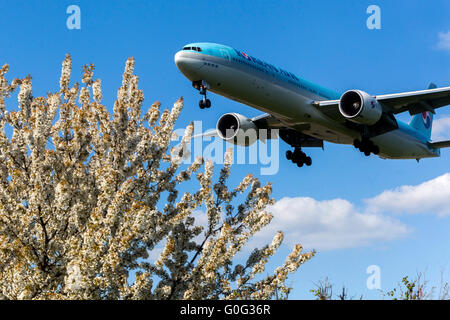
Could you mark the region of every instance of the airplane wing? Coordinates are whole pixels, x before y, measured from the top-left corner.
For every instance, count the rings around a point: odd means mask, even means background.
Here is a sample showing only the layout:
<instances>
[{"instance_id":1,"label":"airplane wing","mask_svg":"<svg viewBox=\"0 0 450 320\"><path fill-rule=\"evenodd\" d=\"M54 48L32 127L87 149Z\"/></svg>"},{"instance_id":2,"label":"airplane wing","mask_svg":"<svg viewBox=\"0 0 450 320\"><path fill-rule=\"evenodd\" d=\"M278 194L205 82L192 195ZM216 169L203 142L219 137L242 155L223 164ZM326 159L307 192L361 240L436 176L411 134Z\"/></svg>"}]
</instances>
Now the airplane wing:
<instances>
[{"instance_id":1,"label":"airplane wing","mask_svg":"<svg viewBox=\"0 0 450 320\"><path fill-rule=\"evenodd\" d=\"M275 117L267 113L260 115L253 118L251 120L258 128L259 129L282 129L286 127L282 122Z\"/></svg>"},{"instance_id":2,"label":"airplane wing","mask_svg":"<svg viewBox=\"0 0 450 320\"><path fill-rule=\"evenodd\" d=\"M296 142L303 147L318 147L323 148L323 140L310 136L301 132L303 128L309 128L309 125L303 126L300 124L295 126L291 128L287 126L275 117L269 114L263 114L253 118L250 120L260 129L269 129L269 132L267 139L271 139L278 138L274 131L270 129L279 129L278 134L280 138L289 144L295 143L291 140L296 138Z\"/></svg>"},{"instance_id":3,"label":"airplane wing","mask_svg":"<svg viewBox=\"0 0 450 320\"><path fill-rule=\"evenodd\" d=\"M423 112L429 111L433 113L435 109L448 105L450 105L450 87L446 87L442 88L439 88L417 91L393 94L374 96L378 101L390 111L395 114L407 111L412 115L414 115Z\"/></svg>"},{"instance_id":4,"label":"airplane wing","mask_svg":"<svg viewBox=\"0 0 450 320\"><path fill-rule=\"evenodd\" d=\"M267 139L276 138L273 133L270 129L282 129L285 127L278 119L273 116L266 113L259 116L250 119L257 127L259 129L267 129L269 130L268 134ZM219 136L216 129L212 129L203 133L192 136L192 139L208 137L217 137Z\"/></svg>"},{"instance_id":5,"label":"airplane wing","mask_svg":"<svg viewBox=\"0 0 450 320\"><path fill-rule=\"evenodd\" d=\"M383 106L385 112L396 114L407 111L412 115L428 111L435 113L435 109L448 105L450 105L450 87L444 87L442 88L435 88L424 90L399 93L374 96L379 103ZM319 108L325 114L335 119L342 118L339 111L339 100L326 100L324 101L314 101L313 105Z\"/></svg>"},{"instance_id":6,"label":"airplane wing","mask_svg":"<svg viewBox=\"0 0 450 320\"><path fill-rule=\"evenodd\" d=\"M200 134L194 135L190 138L193 139L209 137L217 137L219 136L216 129L211 129L213 130L207 131L205 132Z\"/></svg>"},{"instance_id":7,"label":"airplane wing","mask_svg":"<svg viewBox=\"0 0 450 320\"><path fill-rule=\"evenodd\" d=\"M265 142L265 139L276 139L279 135L283 140L288 142L289 138L293 136L295 131L295 135L299 141L298 141L302 146L307 147L319 147L323 148L323 141L313 137L307 135L301 132L302 126L297 126L293 128L288 127L275 117L267 113L249 119L254 123L258 129L268 129L267 136L258 138L263 142ZM217 137L219 136L216 129L212 129L212 130L199 134L193 136L192 139L203 137ZM279 130L277 135L277 130Z\"/></svg>"}]
</instances>

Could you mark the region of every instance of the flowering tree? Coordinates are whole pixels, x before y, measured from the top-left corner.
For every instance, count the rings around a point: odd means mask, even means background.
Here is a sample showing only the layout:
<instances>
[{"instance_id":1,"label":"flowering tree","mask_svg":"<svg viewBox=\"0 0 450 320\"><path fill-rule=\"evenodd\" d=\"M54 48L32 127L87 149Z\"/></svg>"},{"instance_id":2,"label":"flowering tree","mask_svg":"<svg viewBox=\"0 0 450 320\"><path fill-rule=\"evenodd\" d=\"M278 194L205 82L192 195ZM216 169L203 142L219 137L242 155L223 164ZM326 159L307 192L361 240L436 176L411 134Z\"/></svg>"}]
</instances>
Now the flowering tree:
<instances>
[{"instance_id":1,"label":"flowering tree","mask_svg":"<svg viewBox=\"0 0 450 320\"><path fill-rule=\"evenodd\" d=\"M93 79L94 65L85 66L81 85L77 83L70 87L71 59L68 54L62 64L59 92L42 97L32 97L32 78L14 79L10 84L5 78L9 65L0 68L0 297L9 299L267 299L274 295L275 290L286 290L284 283L288 275L313 256L313 252L302 254L300 245L296 245L284 264L276 269L273 275L261 277L266 263L280 245L284 235L279 231L270 244L251 253L246 263L236 264L232 260L254 234L270 222L272 215L263 210L270 204L271 185L262 186L257 179L248 174L235 189L229 189L226 183L230 173L231 155L228 151L217 183L212 182L213 164L198 157L188 168L181 168L184 147L192 137L193 125L188 126L179 146L169 150L173 128L183 105L183 99L179 99L170 110L160 111L160 103L155 103L142 115L143 93L138 88L138 77L133 74L134 58L128 59L111 116L102 103L101 81ZM198 191L178 194L177 185L190 179L195 174L200 186ZM6 99L19 87L17 111L7 111ZM197 224L192 213L196 210L207 216L208 223L205 228ZM160 247L164 248L156 261L150 261L149 253ZM236 196L247 192L246 200L235 206Z\"/></svg>"}]
</instances>

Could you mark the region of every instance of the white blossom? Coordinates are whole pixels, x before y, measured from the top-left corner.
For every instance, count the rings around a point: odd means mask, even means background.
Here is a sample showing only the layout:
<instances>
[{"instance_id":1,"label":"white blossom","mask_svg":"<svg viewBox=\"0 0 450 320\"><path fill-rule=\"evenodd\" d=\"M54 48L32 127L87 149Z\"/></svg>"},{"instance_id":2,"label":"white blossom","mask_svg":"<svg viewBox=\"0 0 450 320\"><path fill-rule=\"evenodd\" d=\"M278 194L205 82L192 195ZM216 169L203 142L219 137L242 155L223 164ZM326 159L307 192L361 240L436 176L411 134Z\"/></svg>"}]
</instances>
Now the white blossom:
<instances>
[{"instance_id":1,"label":"white blossom","mask_svg":"<svg viewBox=\"0 0 450 320\"><path fill-rule=\"evenodd\" d=\"M282 242L282 232L276 234L271 244L252 253L246 263L233 267L235 255L242 250L252 236L271 221L272 215L264 210L271 202L272 185L261 186L258 178L248 175L234 188L227 186L233 157L231 151L227 151L218 181L213 183L214 164L198 156L190 166L182 167L180 159L186 156L185 149L192 137L193 123L187 126L178 149L170 147L175 123L183 107L183 98L178 99L170 110L160 111L160 103L155 101L142 116L144 93L138 88L139 80L134 73L134 58L128 59L111 115L102 103L101 81L94 78L94 65L85 65L81 83L70 84L72 58L67 54L62 64L59 92L49 94L45 97L33 97L31 77L7 81L8 64L0 68L0 298L13 299L267 299L272 297L276 288L283 288L288 273L294 272L303 263L312 257L313 253L301 254L301 246L296 246L283 265L261 281L256 279ZM179 195L178 185L196 177L199 186ZM5 101L18 88L16 111L7 110ZM204 210L209 224L205 227L198 224L193 213ZM245 203L237 203L236 196L248 191ZM161 251L156 259L149 258L156 249Z\"/></svg>"}]
</instances>

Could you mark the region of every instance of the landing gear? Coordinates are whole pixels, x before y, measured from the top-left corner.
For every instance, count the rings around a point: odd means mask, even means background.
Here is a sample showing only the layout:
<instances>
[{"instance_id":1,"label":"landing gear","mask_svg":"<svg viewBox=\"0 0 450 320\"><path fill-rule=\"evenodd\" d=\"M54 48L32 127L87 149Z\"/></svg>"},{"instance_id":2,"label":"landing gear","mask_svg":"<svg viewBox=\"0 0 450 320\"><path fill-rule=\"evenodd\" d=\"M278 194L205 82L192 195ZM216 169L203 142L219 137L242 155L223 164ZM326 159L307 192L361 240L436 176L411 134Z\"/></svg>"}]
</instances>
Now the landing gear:
<instances>
[{"instance_id":1,"label":"landing gear","mask_svg":"<svg viewBox=\"0 0 450 320\"><path fill-rule=\"evenodd\" d=\"M305 164L310 167L312 163L312 159L303 152L300 147L295 147L294 151L288 150L286 153L286 158L294 163L299 167L301 167Z\"/></svg>"},{"instance_id":2,"label":"landing gear","mask_svg":"<svg viewBox=\"0 0 450 320\"><path fill-rule=\"evenodd\" d=\"M380 151L379 147L372 142L371 140L367 139L363 139L362 141L358 139L355 139L353 144L355 148L359 149L359 150L365 154L365 156L370 156L371 153L378 155Z\"/></svg>"},{"instance_id":3,"label":"landing gear","mask_svg":"<svg viewBox=\"0 0 450 320\"><path fill-rule=\"evenodd\" d=\"M199 101L199 105L200 109L210 108L211 107L211 103L209 99L203 98L205 99L203 99Z\"/></svg>"},{"instance_id":4,"label":"landing gear","mask_svg":"<svg viewBox=\"0 0 450 320\"><path fill-rule=\"evenodd\" d=\"M192 84L195 89L199 90L199 92L202 96L203 94L203 99L199 101L199 105L200 109L210 108L211 106L211 102L208 98L207 100L207 89L209 89L209 84L206 82L202 80L198 81L193 81L193 83Z\"/></svg>"},{"instance_id":5,"label":"landing gear","mask_svg":"<svg viewBox=\"0 0 450 320\"><path fill-rule=\"evenodd\" d=\"M293 151L289 150L286 153L286 158L294 163L299 167L308 166L312 166L312 161L311 157L307 156L302 150L302 146L309 147L323 147L323 141L311 137L291 129L283 129L285 130L280 130L279 135L281 139L295 149Z\"/></svg>"}]
</instances>

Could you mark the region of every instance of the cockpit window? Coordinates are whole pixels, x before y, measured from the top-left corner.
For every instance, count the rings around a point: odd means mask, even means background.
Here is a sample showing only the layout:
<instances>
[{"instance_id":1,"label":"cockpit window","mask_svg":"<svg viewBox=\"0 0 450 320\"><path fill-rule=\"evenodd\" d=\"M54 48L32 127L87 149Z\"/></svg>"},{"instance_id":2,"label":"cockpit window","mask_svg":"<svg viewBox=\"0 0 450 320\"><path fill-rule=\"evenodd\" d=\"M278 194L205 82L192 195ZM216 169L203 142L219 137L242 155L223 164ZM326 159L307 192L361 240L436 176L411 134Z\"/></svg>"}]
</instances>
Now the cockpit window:
<instances>
[{"instance_id":1,"label":"cockpit window","mask_svg":"<svg viewBox=\"0 0 450 320\"><path fill-rule=\"evenodd\" d=\"M192 50L200 52L203 50L199 47L185 47L181 50Z\"/></svg>"}]
</instances>

